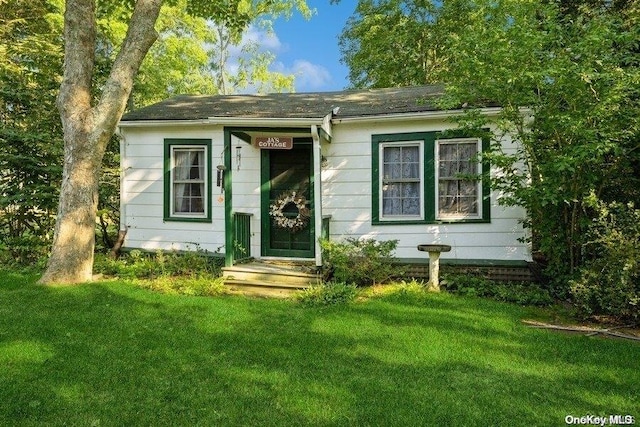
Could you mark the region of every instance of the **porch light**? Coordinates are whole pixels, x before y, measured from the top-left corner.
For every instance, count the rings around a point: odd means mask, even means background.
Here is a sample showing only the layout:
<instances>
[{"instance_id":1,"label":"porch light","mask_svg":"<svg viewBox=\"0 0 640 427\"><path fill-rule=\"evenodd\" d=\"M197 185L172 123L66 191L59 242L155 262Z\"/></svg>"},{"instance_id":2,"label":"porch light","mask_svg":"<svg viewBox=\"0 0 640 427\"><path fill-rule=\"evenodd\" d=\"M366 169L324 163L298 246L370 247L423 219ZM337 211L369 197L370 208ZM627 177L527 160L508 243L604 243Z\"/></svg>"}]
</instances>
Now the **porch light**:
<instances>
[{"instance_id":1,"label":"porch light","mask_svg":"<svg viewBox=\"0 0 640 427\"><path fill-rule=\"evenodd\" d=\"M236 164L238 172L240 170L241 162L241 148L243 148L239 145L237 145L236 148Z\"/></svg>"}]
</instances>

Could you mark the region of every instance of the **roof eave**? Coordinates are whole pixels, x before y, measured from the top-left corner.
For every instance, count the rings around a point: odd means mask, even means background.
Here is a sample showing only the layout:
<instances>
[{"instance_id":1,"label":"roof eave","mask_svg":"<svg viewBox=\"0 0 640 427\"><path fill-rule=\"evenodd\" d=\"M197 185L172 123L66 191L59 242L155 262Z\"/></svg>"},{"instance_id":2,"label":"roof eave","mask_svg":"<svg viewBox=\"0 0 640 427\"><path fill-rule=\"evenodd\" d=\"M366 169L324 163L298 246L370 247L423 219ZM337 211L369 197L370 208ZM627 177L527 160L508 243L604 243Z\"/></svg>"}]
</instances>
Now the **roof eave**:
<instances>
[{"instance_id":1,"label":"roof eave","mask_svg":"<svg viewBox=\"0 0 640 427\"><path fill-rule=\"evenodd\" d=\"M209 120L205 119L182 120L174 119L168 120L124 120L119 122L118 125L119 128L140 127L152 127L163 126L168 127L209 124Z\"/></svg>"},{"instance_id":2,"label":"roof eave","mask_svg":"<svg viewBox=\"0 0 640 427\"><path fill-rule=\"evenodd\" d=\"M323 117L286 118L270 117L259 118L251 117L210 117L206 119L183 120L179 119L155 120L131 120L120 121L118 126L121 128L144 127L169 127L199 125L240 126L263 127L309 127L312 125L322 125Z\"/></svg>"},{"instance_id":3,"label":"roof eave","mask_svg":"<svg viewBox=\"0 0 640 427\"><path fill-rule=\"evenodd\" d=\"M208 117L208 123L213 124L231 126L284 127L309 127L313 125L321 125L323 122L323 117L304 117L294 118L272 117Z\"/></svg>"},{"instance_id":4,"label":"roof eave","mask_svg":"<svg viewBox=\"0 0 640 427\"><path fill-rule=\"evenodd\" d=\"M390 121L402 121L420 119L445 119L454 116L458 116L464 114L466 110L432 110L426 111L404 113L395 113L371 115L335 117L331 120L333 124L346 123L353 123L376 122L381 120ZM498 115L503 108L498 107L480 108L481 114L490 117Z\"/></svg>"}]
</instances>

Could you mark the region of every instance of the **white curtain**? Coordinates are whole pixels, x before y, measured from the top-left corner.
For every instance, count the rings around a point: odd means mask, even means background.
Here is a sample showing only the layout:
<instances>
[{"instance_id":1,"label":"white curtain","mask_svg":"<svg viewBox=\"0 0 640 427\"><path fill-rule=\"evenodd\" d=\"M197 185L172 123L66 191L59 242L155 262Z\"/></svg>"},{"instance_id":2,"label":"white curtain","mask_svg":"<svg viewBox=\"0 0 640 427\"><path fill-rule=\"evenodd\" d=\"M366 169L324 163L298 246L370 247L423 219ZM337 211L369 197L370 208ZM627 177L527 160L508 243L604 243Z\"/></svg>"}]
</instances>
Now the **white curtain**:
<instances>
[{"instance_id":1,"label":"white curtain","mask_svg":"<svg viewBox=\"0 0 640 427\"><path fill-rule=\"evenodd\" d=\"M420 169L419 146L408 146L386 147L383 150L383 215L388 216L414 216L420 214Z\"/></svg>"},{"instance_id":2,"label":"white curtain","mask_svg":"<svg viewBox=\"0 0 640 427\"><path fill-rule=\"evenodd\" d=\"M188 213L200 213L204 212L204 179L205 173L204 154L204 150L198 149L176 149L174 152L174 204L175 212Z\"/></svg>"},{"instance_id":3,"label":"white curtain","mask_svg":"<svg viewBox=\"0 0 640 427\"><path fill-rule=\"evenodd\" d=\"M439 214L473 214L478 212L477 164L475 159L477 152L476 142L471 143L440 144L439 149Z\"/></svg>"}]
</instances>

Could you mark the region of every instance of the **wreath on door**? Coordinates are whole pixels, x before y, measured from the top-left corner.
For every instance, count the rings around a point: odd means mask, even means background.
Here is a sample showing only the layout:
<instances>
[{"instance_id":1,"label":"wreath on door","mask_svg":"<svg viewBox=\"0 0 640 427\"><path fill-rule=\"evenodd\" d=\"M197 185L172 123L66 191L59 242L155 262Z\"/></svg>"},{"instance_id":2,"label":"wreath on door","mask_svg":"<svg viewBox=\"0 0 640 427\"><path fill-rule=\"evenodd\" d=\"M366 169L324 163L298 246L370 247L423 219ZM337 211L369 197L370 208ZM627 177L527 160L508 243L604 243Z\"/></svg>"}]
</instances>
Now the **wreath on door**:
<instances>
[{"instance_id":1,"label":"wreath on door","mask_svg":"<svg viewBox=\"0 0 640 427\"><path fill-rule=\"evenodd\" d=\"M270 205L269 215L273 218L275 225L280 228L293 232L297 232L303 230L308 226L310 219L310 211L307 207L308 202L306 198L295 191L283 192L274 203ZM294 217L288 216L285 213L285 209L294 204L298 214Z\"/></svg>"}]
</instances>

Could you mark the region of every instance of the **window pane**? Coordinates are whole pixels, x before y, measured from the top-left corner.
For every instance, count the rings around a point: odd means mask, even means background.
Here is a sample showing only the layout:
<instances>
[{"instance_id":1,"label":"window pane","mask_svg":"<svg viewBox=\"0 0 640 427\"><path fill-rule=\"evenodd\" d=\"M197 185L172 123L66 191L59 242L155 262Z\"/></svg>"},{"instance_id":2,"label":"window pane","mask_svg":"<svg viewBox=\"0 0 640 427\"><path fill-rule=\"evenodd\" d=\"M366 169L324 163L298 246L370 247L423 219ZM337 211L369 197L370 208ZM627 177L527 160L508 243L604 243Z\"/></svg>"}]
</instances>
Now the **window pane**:
<instances>
[{"instance_id":1,"label":"window pane","mask_svg":"<svg viewBox=\"0 0 640 427\"><path fill-rule=\"evenodd\" d=\"M455 205L455 197L449 196L442 196L442 194L439 198L439 212L442 214L454 214L458 212Z\"/></svg>"},{"instance_id":2,"label":"window pane","mask_svg":"<svg viewBox=\"0 0 640 427\"><path fill-rule=\"evenodd\" d=\"M421 172L420 145L412 143L405 146L396 145L383 147L382 152L383 163L382 190L382 216L419 216L421 212Z\"/></svg>"},{"instance_id":3,"label":"window pane","mask_svg":"<svg viewBox=\"0 0 640 427\"><path fill-rule=\"evenodd\" d=\"M479 214L479 189L477 175L478 164L476 160L477 152L477 143L466 140L458 143L448 141L439 145L438 174L439 174L438 195L439 215L460 216Z\"/></svg>"},{"instance_id":4,"label":"window pane","mask_svg":"<svg viewBox=\"0 0 640 427\"><path fill-rule=\"evenodd\" d=\"M385 147L384 150L384 163L399 163L401 158L401 147Z\"/></svg>"},{"instance_id":5,"label":"window pane","mask_svg":"<svg viewBox=\"0 0 640 427\"><path fill-rule=\"evenodd\" d=\"M384 160L384 164L383 179L397 179L401 177L401 152L400 147L386 147L383 152Z\"/></svg>"},{"instance_id":6,"label":"window pane","mask_svg":"<svg viewBox=\"0 0 640 427\"><path fill-rule=\"evenodd\" d=\"M175 148L173 151L173 162L174 166L173 173L173 213L182 213L205 214L205 184L204 180L206 175L205 168L206 163L205 148Z\"/></svg>"},{"instance_id":7,"label":"window pane","mask_svg":"<svg viewBox=\"0 0 640 427\"><path fill-rule=\"evenodd\" d=\"M420 183L397 183L386 185L383 191L383 215L394 216L392 215L403 216L415 216L420 214Z\"/></svg>"},{"instance_id":8,"label":"window pane","mask_svg":"<svg viewBox=\"0 0 640 427\"><path fill-rule=\"evenodd\" d=\"M411 146L409 147L402 147L402 178L414 178L414 179L419 177L419 146Z\"/></svg>"},{"instance_id":9,"label":"window pane","mask_svg":"<svg viewBox=\"0 0 640 427\"><path fill-rule=\"evenodd\" d=\"M383 189L383 215L399 215L401 208L401 201L400 194L401 188L400 184L386 184Z\"/></svg>"},{"instance_id":10,"label":"window pane","mask_svg":"<svg viewBox=\"0 0 640 427\"><path fill-rule=\"evenodd\" d=\"M420 188L419 183L404 183L403 186L402 213L402 215L420 215L420 193L419 195Z\"/></svg>"},{"instance_id":11,"label":"window pane","mask_svg":"<svg viewBox=\"0 0 640 427\"><path fill-rule=\"evenodd\" d=\"M182 150L174 150L174 175L176 180L185 180L189 178L189 163L190 165L189 156L189 152Z\"/></svg>"},{"instance_id":12,"label":"window pane","mask_svg":"<svg viewBox=\"0 0 640 427\"><path fill-rule=\"evenodd\" d=\"M459 144L459 173L465 175L472 175L477 173L477 164L476 160L477 148L475 143L470 144L468 143L466 144Z\"/></svg>"}]
</instances>

